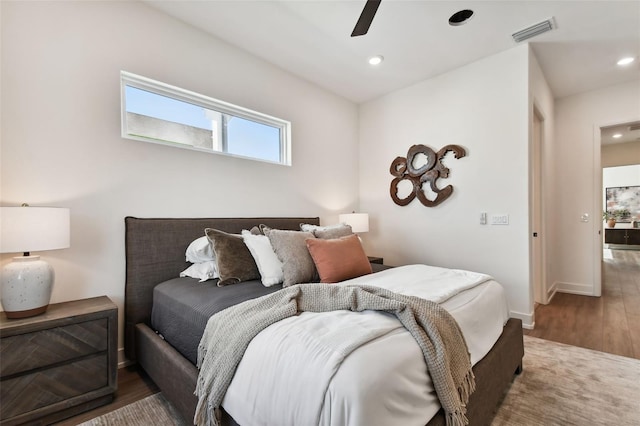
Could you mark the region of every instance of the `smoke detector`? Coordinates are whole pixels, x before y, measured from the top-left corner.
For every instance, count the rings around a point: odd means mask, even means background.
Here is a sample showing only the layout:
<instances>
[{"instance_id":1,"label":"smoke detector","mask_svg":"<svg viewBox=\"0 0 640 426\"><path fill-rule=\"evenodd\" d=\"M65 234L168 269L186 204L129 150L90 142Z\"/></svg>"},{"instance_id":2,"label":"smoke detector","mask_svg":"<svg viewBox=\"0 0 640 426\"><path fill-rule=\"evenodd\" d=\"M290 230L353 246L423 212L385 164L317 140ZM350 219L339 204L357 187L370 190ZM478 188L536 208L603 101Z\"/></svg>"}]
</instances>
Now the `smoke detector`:
<instances>
[{"instance_id":1,"label":"smoke detector","mask_svg":"<svg viewBox=\"0 0 640 426\"><path fill-rule=\"evenodd\" d=\"M519 43L544 33L550 31L555 28L553 17L543 21L535 24L531 26L516 32L512 36L515 41Z\"/></svg>"}]
</instances>

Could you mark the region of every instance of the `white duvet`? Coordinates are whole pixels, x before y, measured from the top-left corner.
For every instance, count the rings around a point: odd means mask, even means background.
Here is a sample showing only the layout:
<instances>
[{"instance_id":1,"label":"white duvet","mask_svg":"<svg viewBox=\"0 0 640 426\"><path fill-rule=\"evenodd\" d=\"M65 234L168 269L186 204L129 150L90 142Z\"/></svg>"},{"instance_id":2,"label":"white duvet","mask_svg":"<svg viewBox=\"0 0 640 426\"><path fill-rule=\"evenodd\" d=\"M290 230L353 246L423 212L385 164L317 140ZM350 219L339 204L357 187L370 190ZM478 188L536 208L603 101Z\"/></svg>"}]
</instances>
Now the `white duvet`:
<instances>
[{"instance_id":1,"label":"white duvet","mask_svg":"<svg viewBox=\"0 0 640 426\"><path fill-rule=\"evenodd\" d=\"M276 323L259 333L249 345L221 405L241 426L296 426L417 425L424 426L440 407L421 351L413 338L392 314L370 311L361 312L336 311L324 313L306 312ZM484 357L498 338L509 315L503 288L488 276L471 272L419 265L410 265L391 269L340 283L335 285L364 284L385 288L398 293L420 297L438 302L453 315L463 332L474 364Z\"/></svg>"}]
</instances>

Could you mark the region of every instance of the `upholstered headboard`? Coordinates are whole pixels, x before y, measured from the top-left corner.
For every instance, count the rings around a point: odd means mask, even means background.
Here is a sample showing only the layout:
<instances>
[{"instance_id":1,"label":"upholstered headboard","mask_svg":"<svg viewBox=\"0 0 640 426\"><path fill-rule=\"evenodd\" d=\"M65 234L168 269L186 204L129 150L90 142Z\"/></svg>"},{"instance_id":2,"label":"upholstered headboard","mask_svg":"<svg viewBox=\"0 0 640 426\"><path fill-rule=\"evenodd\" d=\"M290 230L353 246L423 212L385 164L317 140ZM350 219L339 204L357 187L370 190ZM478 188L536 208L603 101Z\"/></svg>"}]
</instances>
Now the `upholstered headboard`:
<instances>
[{"instance_id":1,"label":"upholstered headboard","mask_svg":"<svg viewBox=\"0 0 640 426\"><path fill-rule=\"evenodd\" d=\"M204 228L214 228L231 233L240 233L242 229L248 229L261 224L277 229L299 230L300 223L319 224L319 218L174 218L145 218L125 217L126 274L125 293L125 354L129 360L135 360L135 324L140 323L150 323L154 287L161 282L178 277L179 273L188 267L189 263L185 262L185 250L192 241L204 235Z\"/></svg>"}]
</instances>

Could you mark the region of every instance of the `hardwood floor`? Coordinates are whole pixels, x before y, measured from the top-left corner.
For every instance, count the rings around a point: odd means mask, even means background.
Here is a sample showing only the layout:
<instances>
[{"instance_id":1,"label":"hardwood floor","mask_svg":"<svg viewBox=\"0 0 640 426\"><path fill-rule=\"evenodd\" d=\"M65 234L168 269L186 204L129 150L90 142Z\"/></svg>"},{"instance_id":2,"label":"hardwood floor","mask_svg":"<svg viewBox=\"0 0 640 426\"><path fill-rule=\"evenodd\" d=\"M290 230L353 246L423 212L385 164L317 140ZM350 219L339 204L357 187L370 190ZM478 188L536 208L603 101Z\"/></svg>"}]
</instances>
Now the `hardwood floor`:
<instances>
[{"instance_id":1,"label":"hardwood floor","mask_svg":"<svg viewBox=\"0 0 640 426\"><path fill-rule=\"evenodd\" d=\"M602 298L561 293L556 294L550 304L536 306L536 330L523 330L528 335L563 343L610 353L640 359L640 251L624 250L611 250L611 259L605 258L603 266L603 283ZM134 366L118 369L118 390L115 399L112 403L56 424L60 426L72 426L117 409L155 393L159 390L143 371Z\"/></svg>"},{"instance_id":2,"label":"hardwood floor","mask_svg":"<svg viewBox=\"0 0 640 426\"><path fill-rule=\"evenodd\" d=\"M113 402L109 404L64 420L54 424L57 426L71 426L79 424L109 412L113 411L160 391L149 377L135 365L118 369L118 388Z\"/></svg>"},{"instance_id":3,"label":"hardwood floor","mask_svg":"<svg viewBox=\"0 0 640 426\"><path fill-rule=\"evenodd\" d=\"M525 334L535 337L638 359L640 359L640 250L611 250L605 253L603 265L603 283L602 294L600 298L562 293L557 293L548 305L538 305L535 311L536 321L535 330L525 330Z\"/></svg>"}]
</instances>

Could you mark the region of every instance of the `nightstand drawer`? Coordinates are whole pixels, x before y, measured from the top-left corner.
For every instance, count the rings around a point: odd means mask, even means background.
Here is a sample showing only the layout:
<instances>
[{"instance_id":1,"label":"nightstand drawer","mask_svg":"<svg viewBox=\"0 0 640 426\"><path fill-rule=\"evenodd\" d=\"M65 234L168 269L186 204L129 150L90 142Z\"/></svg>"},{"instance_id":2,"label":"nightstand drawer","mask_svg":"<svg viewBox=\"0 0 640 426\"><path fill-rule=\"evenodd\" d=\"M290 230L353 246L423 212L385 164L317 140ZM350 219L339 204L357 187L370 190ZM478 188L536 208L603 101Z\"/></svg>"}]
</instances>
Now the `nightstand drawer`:
<instances>
[{"instance_id":1,"label":"nightstand drawer","mask_svg":"<svg viewBox=\"0 0 640 426\"><path fill-rule=\"evenodd\" d=\"M117 358L117 306L106 296L52 304L45 313L36 316L9 320L4 314L0 312L0 426L14 426L26 424L32 426L44 426L110 402L117 388L116 376Z\"/></svg>"},{"instance_id":2,"label":"nightstand drawer","mask_svg":"<svg viewBox=\"0 0 640 426\"><path fill-rule=\"evenodd\" d=\"M41 370L2 381L0 388L0 400L2 400L1 420L3 420L66 400L76 397L108 385L108 358L106 353L92 356L75 362Z\"/></svg>"},{"instance_id":3,"label":"nightstand drawer","mask_svg":"<svg viewBox=\"0 0 640 426\"><path fill-rule=\"evenodd\" d=\"M106 351L108 346L108 322L106 318L83 322L30 333L20 334L4 338L0 342L0 354L2 361L0 368L0 374L1 378L38 368L45 367L99 352Z\"/></svg>"}]
</instances>

